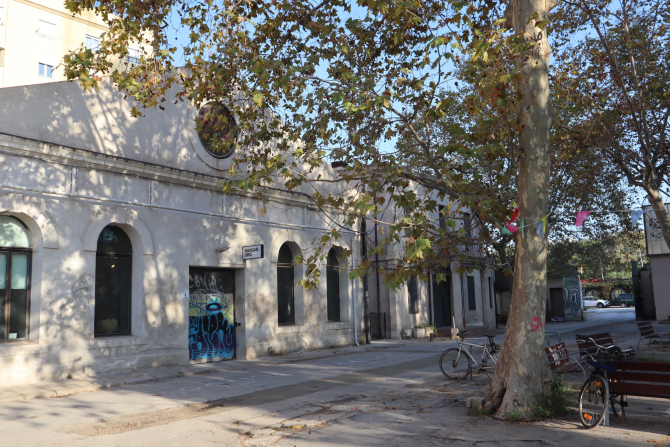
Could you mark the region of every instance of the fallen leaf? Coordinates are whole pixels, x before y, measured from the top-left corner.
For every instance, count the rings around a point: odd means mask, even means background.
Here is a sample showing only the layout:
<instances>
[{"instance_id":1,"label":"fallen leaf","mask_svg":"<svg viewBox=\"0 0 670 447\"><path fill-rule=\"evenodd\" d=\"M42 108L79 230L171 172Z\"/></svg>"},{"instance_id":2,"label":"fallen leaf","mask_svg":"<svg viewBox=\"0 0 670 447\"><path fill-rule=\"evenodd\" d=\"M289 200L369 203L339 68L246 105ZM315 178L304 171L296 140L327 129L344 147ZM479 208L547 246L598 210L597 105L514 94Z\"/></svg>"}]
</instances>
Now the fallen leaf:
<instances>
[{"instance_id":1,"label":"fallen leaf","mask_svg":"<svg viewBox=\"0 0 670 447\"><path fill-rule=\"evenodd\" d=\"M29 418L38 418L38 416L32 416Z\"/></svg>"},{"instance_id":2,"label":"fallen leaf","mask_svg":"<svg viewBox=\"0 0 670 447\"><path fill-rule=\"evenodd\" d=\"M159 394L154 394L154 396L162 396Z\"/></svg>"}]
</instances>

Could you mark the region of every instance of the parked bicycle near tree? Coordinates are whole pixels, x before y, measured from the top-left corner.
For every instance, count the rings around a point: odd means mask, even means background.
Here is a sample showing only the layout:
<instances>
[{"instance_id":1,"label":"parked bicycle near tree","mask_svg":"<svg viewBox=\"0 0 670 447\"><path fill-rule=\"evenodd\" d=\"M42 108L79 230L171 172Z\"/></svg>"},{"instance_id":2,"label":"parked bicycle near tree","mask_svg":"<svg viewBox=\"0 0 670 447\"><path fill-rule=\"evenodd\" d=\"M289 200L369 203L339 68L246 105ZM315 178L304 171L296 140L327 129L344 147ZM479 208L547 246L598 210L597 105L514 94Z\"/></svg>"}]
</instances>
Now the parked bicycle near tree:
<instances>
[{"instance_id":1,"label":"parked bicycle near tree","mask_svg":"<svg viewBox=\"0 0 670 447\"><path fill-rule=\"evenodd\" d=\"M497 361L497 355L498 349L493 339L496 335L483 335L487 338L487 342L483 345L464 342L467 331L460 331L458 335L461 340L458 348L451 348L444 351L440 358L439 365L441 370L445 377L452 380L463 379L467 378L472 372L485 372L489 379L493 378ZM482 348L482 355L480 363L477 361L470 351L473 347ZM470 349L464 348L469 345Z\"/></svg>"}]
</instances>

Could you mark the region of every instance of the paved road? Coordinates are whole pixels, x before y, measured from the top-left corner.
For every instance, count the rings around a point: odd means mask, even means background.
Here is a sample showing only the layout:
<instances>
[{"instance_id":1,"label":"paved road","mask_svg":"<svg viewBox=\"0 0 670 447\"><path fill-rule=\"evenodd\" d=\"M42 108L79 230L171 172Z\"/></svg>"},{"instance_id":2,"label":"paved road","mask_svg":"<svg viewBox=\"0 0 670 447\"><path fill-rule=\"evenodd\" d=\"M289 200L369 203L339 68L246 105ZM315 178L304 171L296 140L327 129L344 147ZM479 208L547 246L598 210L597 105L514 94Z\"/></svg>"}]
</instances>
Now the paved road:
<instances>
[{"instance_id":1,"label":"paved road","mask_svg":"<svg viewBox=\"0 0 670 447\"><path fill-rule=\"evenodd\" d=\"M608 446L647 445L648 438L666 443L667 424L659 431L654 426L618 429L574 435L575 423L511 425L467 416L463 401L468 396L484 394L488 389L486 378L459 383L444 381L437 366L438 354L456 342L446 341L435 342L415 341L402 344L381 343L382 349L356 348L352 354L283 364L269 364L262 361L235 363L208 374L79 394L69 397L3 403L0 407L0 446L125 446L237 445L250 446L293 445L382 445L516 446L563 445L569 437L574 447L590 445L599 437L605 437ZM624 313L605 310L583 323L565 323L560 329L563 333L612 323L612 332L634 326L633 322L625 320Z\"/></svg>"}]
</instances>

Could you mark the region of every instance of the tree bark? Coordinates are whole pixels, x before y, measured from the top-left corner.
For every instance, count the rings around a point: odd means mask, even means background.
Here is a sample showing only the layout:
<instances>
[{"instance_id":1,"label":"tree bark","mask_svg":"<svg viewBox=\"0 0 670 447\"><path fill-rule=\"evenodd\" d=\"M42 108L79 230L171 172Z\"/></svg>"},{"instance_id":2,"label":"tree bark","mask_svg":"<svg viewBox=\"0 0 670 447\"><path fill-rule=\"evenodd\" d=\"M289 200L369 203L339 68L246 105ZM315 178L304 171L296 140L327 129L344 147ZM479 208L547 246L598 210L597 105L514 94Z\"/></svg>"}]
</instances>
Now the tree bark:
<instances>
[{"instance_id":1,"label":"tree bark","mask_svg":"<svg viewBox=\"0 0 670 447\"><path fill-rule=\"evenodd\" d=\"M654 211L664 240L670 248L670 216L668 213L662 198L660 191L649 187L650 188L645 188L648 196L649 201Z\"/></svg>"},{"instance_id":2,"label":"tree bark","mask_svg":"<svg viewBox=\"0 0 670 447\"><path fill-rule=\"evenodd\" d=\"M508 420L512 414L529 419L542 393L544 330L546 302L546 242L531 226L524 237L517 237L512 297L505 335L491 388L485 404L487 410L496 410L495 418ZM549 144L553 113L549 92L549 63L550 49L545 31L535 26L536 21L546 19L548 11L556 4L540 0L512 0L506 11L516 35L525 39L526 43L535 42L536 46L530 46L517 58L517 68L521 76L517 87L523 95L519 113L520 129L520 146L517 202L521 216L525 217L527 222L536 222L545 216L548 210L549 174ZM537 18L531 18L537 12Z\"/></svg>"}]
</instances>

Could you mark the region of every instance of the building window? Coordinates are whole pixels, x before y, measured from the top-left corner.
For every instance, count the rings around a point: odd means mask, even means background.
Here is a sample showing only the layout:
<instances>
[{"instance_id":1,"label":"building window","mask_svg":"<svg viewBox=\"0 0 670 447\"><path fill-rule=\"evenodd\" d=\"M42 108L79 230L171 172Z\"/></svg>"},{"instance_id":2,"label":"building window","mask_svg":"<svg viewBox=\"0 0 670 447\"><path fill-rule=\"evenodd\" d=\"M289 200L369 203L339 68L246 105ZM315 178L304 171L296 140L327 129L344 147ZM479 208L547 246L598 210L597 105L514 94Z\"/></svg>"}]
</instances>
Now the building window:
<instances>
[{"instance_id":1,"label":"building window","mask_svg":"<svg viewBox=\"0 0 670 447\"><path fill-rule=\"evenodd\" d=\"M470 229L469 228L471 224L471 217L470 213L464 213L463 216L463 226L465 229L465 234L467 238L471 238L472 236L472 230Z\"/></svg>"},{"instance_id":2,"label":"building window","mask_svg":"<svg viewBox=\"0 0 670 447\"><path fill-rule=\"evenodd\" d=\"M38 74L39 76L43 76L49 78L53 78L53 66L46 64L42 63L38 63Z\"/></svg>"},{"instance_id":3,"label":"building window","mask_svg":"<svg viewBox=\"0 0 670 447\"><path fill-rule=\"evenodd\" d=\"M104 227L98 239L95 276L95 295L94 336L127 335L131 333L130 319L131 315L131 293L132 247L129 238L121 228L113 226Z\"/></svg>"},{"instance_id":4,"label":"building window","mask_svg":"<svg viewBox=\"0 0 670 447\"><path fill-rule=\"evenodd\" d=\"M283 244L280 249L278 254L277 277L278 313L278 325L295 325L294 285L294 275L293 254L290 248L287 244Z\"/></svg>"},{"instance_id":5,"label":"building window","mask_svg":"<svg viewBox=\"0 0 670 447\"><path fill-rule=\"evenodd\" d=\"M132 49L128 49L127 62L132 65L136 65L140 63L141 56L141 52L140 50Z\"/></svg>"},{"instance_id":6,"label":"building window","mask_svg":"<svg viewBox=\"0 0 670 447\"><path fill-rule=\"evenodd\" d=\"M473 311L476 310L475 286L475 280L474 276L466 276L467 280L467 286L468 300L469 310Z\"/></svg>"},{"instance_id":7,"label":"building window","mask_svg":"<svg viewBox=\"0 0 670 447\"><path fill-rule=\"evenodd\" d=\"M332 247L328 253L326 270L327 272L327 305L328 321L336 322L340 321L340 301L339 278L339 262L335 251Z\"/></svg>"},{"instance_id":8,"label":"building window","mask_svg":"<svg viewBox=\"0 0 670 447\"><path fill-rule=\"evenodd\" d=\"M100 44L100 38L95 36L90 35L86 35L85 44L86 48L95 51L99 48Z\"/></svg>"},{"instance_id":9,"label":"building window","mask_svg":"<svg viewBox=\"0 0 670 447\"><path fill-rule=\"evenodd\" d=\"M39 27L38 32L39 36L44 37L51 39L54 39L56 34L56 24L43 20L39 20Z\"/></svg>"},{"instance_id":10,"label":"building window","mask_svg":"<svg viewBox=\"0 0 670 447\"><path fill-rule=\"evenodd\" d=\"M232 113L223 104L216 102L211 102L206 104L199 110L196 125L196 129L201 143L207 152L211 155L217 158L226 158L234 153L238 132L238 128Z\"/></svg>"},{"instance_id":11,"label":"building window","mask_svg":"<svg viewBox=\"0 0 670 447\"><path fill-rule=\"evenodd\" d=\"M26 227L18 219L8 216L0 216L0 341L7 341L24 340L28 338L29 300L31 253L30 235Z\"/></svg>"},{"instance_id":12,"label":"building window","mask_svg":"<svg viewBox=\"0 0 670 447\"><path fill-rule=\"evenodd\" d=\"M407 281L407 286L409 298L409 314L418 314L418 286L416 277L410 277Z\"/></svg>"},{"instance_id":13,"label":"building window","mask_svg":"<svg viewBox=\"0 0 670 447\"><path fill-rule=\"evenodd\" d=\"M490 308L494 308L493 298L494 294L495 294L493 281L493 277L488 277L489 294Z\"/></svg>"}]
</instances>

